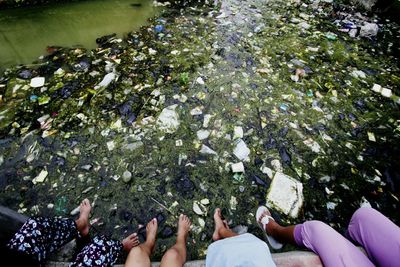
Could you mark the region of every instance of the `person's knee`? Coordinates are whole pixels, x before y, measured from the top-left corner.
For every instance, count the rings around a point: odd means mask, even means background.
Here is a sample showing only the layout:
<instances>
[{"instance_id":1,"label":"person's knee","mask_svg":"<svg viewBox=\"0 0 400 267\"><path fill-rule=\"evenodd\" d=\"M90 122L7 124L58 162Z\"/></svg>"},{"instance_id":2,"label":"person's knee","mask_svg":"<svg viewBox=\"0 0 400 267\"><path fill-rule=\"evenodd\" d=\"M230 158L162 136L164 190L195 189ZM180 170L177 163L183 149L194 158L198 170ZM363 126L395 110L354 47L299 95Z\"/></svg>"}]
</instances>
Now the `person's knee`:
<instances>
[{"instance_id":1,"label":"person's knee","mask_svg":"<svg viewBox=\"0 0 400 267\"><path fill-rule=\"evenodd\" d=\"M313 220L314 221L309 221L305 223L304 224L308 231L311 231L315 233L323 232L327 230L331 230L332 228L328 225L325 223L321 221Z\"/></svg>"},{"instance_id":2,"label":"person's knee","mask_svg":"<svg viewBox=\"0 0 400 267\"><path fill-rule=\"evenodd\" d=\"M165 253L162 260L164 261L173 262L179 262L183 261L182 257L177 249L173 248L171 248Z\"/></svg>"},{"instance_id":3,"label":"person's knee","mask_svg":"<svg viewBox=\"0 0 400 267\"><path fill-rule=\"evenodd\" d=\"M139 246L135 246L137 247L133 247L130 251L128 255L131 256L136 256L141 254L144 253L143 249Z\"/></svg>"},{"instance_id":4,"label":"person's knee","mask_svg":"<svg viewBox=\"0 0 400 267\"><path fill-rule=\"evenodd\" d=\"M351 219L351 222L356 223L364 222L368 221L370 217L375 215L379 212L372 208L366 207L361 207L363 208L359 208L353 215Z\"/></svg>"},{"instance_id":5,"label":"person's knee","mask_svg":"<svg viewBox=\"0 0 400 267\"><path fill-rule=\"evenodd\" d=\"M315 221L309 221L304 223L305 230L309 237L312 237L316 239L320 238L324 238L326 236L334 236L338 234L332 227L321 221L313 220Z\"/></svg>"},{"instance_id":6,"label":"person's knee","mask_svg":"<svg viewBox=\"0 0 400 267\"><path fill-rule=\"evenodd\" d=\"M151 264L149 256L146 252L141 246L137 246L133 248L132 248L130 252L129 253L124 266L127 267L135 267L139 266L141 267L143 266L150 267Z\"/></svg>"}]
</instances>

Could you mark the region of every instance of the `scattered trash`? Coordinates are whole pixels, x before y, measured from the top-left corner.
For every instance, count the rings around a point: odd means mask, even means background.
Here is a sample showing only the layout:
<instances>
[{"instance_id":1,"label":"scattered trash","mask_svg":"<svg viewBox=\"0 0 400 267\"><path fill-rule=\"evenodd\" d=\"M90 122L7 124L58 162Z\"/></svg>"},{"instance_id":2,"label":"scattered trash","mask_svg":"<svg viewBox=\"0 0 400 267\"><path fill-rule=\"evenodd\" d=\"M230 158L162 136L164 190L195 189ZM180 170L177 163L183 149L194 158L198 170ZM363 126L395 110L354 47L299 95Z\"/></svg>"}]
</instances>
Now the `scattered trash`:
<instances>
[{"instance_id":1,"label":"scattered trash","mask_svg":"<svg viewBox=\"0 0 400 267\"><path fill-rule=\"evenodd\" d=\"M41 183L44 182L44 181L48 174L47 170L43 170L32 180L33 184Z\"/></svg>"},{"instance_id":2,"label":"scattered trash","mask_svg":"<svg viewBox=\"0 0 400 267\"><path fill-rule=\"evenodd\" d=\"M238 139L235 143L235 147L233 151L233 153L239 160L244 161L242 160L246 161L249 160L250 150L242 139Z\"/></svg>"},{"instance_id":3,"label":"scattered trash","mask_svg":"<svg viewBox=\"0 0 400 267\"><path fill-rule=\"evenodd\" d=\"M361 27L360 32L360 36L363 37L372 37L377 35L378 33L379 28L377 24L375 23L366 23Z\"/></svg>"},{"instance_id":4,"label":"scattered trash","mask_svg":"<svg viewBox=\"0 0 400 267\"><path fill-rule=\"evenodd\" d=\"M368 134L368 139L373 142L376 142L376 139L374 133L370 132L366 133Z\"/></svg>"},{"instance_id":5,"label":"scattered trash","mask_svg":"<svg viewBox=\"0 0 400 267\"><path fill-rule=\"evenodd\" d=\"M269 205L281 212L292 217L293 218L297 218L301 208L303 204L303 185L291 177L279 172L277 172L274 177L271 184L267 197L267 201Z\"/></svg>"},{"instance_id":6,"label":"scattered trash","mask_svg":"<svg viewBox=\"0 0 400 267\"><path fill-rule=\"evenodd\" d=\"M243 128L239 126L235 126L234 129L234 133L233 138L234 140L243 138L244 135Z\"/></svg>"},{"instance_id":7,"label":"scattered trash","mask_svg":"<svg viewBox=\"0 0 400 267\"><path fill-rule=\"evenodd\" d=\"M30 84L31 87L36 88L44 86L45 80L45 78L43 77L34 77L36 78L32 78Z\"/></svg>"},{"instance_id":8,"label":"scattered trash","mask_svg":"<svg viewBox=\"0 0 400 267\"><path fill-rule=\"evenodd\" d=\"M159 127L159 129L167 133L172 133L176 131L180 125L179 116L176 110L177 105L173 105L163 109L157 120L157 123Z\"/></svg>"},{"instance_id":9,"label":"scattered trash","mask_svg":"<svg viewBox=\"0 0 400 267\"><path fill-rule=\"evenodd\" d=\"M201 147L201 150L199 152L203 154L218 155L217 152L216 152L207 146L203 144Z\"/></svg>"},{"instance_id":10,"label":"scattered trash","mask_svg":"<svg viewBox=\"0 0 400 267\"><path fill-rule=\"evenodd\" d=\"M203 79L201 78L203 77L198 77L196 80L197 83L201 85L204 85L205 83Z\"/></svg>"},{"instance_id":11,"label":"scattered trash","mask_svg":"<svg viewBox=\"0 0 400 267\"><path fill-rule=\"evenodd\" d=\"M197 138L200 140L204 140L208 138L210 134L211 133L207 130L200 130L198 131L197 132Z\"/></svg>"},{"instance_id":12,"label":"scattered trash","mask_svg":"<svg viewBox=\"0 0 400 267\"><path fill-rule=\"evenodd\" d=\"M122 175L123 180L125 183L129 183L130 182L132 177L132 173L130 171L126 170L125 172L124 170L123 177Z\"/></svg>"},{"instance_id":13,"label":"scattered trash","mask_svg":"<svg viewBox=\"0 0 400 267\"><path fill-rule=\"evenodd\" d=\"M232 163L231 168L233 173L243 173L244 171L244 166L242 162L237 163L233 164Z\"/></svg>"},{"instance_id":14,"label":"scattered trash","mask_svg":"<svg viewBox=\"0 0 400 267\"><path fill-rule=\"evenodd\" d=\"M194 201L193 204L193 211L198 215L202 216L207 214L207 210L204 205L198 202L199 201Z\"/></svg>"},{"instance_id":15,"label":"scattered trash","mask_svg":"<svg viewBox=\"0 0 400 267\"><path fill-rule=\"evenodd\" d=\"M95 89L98 89L106 87L113 81L116 79L116 75L113 73L110 73L106 74L101 82L96 86L95 85Z\"/></svg>"},{"instance_id":16,"label":"scattered trash","mask_svg":"<svg viewBox=\"0 0 400 267\"><path fill-rule=\"evenodd\" d=\"M164 26L162 25L156 25L155 28L154 28L157 33L160 33L164 31Z\"/></svg>"}]
</instances>

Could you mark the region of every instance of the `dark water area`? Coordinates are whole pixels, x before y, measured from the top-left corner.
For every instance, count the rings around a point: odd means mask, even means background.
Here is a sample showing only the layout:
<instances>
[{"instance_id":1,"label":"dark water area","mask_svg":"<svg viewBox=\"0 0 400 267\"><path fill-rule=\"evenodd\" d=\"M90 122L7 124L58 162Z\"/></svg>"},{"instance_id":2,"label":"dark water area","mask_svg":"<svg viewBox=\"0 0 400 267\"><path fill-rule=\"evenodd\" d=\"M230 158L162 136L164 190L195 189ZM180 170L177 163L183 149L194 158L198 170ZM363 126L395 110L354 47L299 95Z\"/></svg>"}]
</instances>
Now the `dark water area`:
<instances>
[{"instance_id":1,"label":"dark water area","mask_svg":"<svg viewBox=\"0 0 400 267\"><path fill-rule=\"evenodd\" d=\"M71 48L57 49L34 65L11 67L0 78L0 204L8 207L28 216L41 215L68 217L84 197L94 203L91 219L94 230L120 238L138 230L142 242L145 237L144 225L155 216L159 220L158 238L154 259L160 259L167 248L175 243L176 219L183 212L193 220L193 228L188 239L188 259L204 258L213 233L213 211L219 206L231 227L241 225L262 238L253 214L260 204L268 203L275 218L285 225L300 223L306 220L322 220L341 232L345 230L353 212L361 206L373 206L398 224L400 220L400 174L399 170L400 152L400 74L397 50L399 25L362 14L350 7L343 9L329 3L317 1L290 3L285 1L249 0L225 0L219 5L204 5L165 9L150 23L120 40L112 36L101 38L97 50ZM87 39L92 44L100 36L118 31L108 30ZM284 176L288 186L277 186L275 182ZM115 17L112 24L119 25ZM281 194L271 194L276 189Z\"/></svg>"}]
</instances>

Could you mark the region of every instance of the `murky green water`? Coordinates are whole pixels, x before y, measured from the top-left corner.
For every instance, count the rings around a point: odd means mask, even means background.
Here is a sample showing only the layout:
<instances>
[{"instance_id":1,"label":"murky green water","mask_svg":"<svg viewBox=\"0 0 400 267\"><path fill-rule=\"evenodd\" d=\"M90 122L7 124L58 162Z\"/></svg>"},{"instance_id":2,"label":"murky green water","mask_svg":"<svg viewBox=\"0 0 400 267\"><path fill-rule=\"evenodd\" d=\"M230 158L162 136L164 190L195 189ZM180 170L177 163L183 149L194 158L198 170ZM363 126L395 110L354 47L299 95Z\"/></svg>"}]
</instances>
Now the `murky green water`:
<instances>
[{"instance_id":1,"label":"murky green water","mask_svg":"<svg viewBox=\"0 0 400 267\"><path fill-rule=\"evenodd\" d=\"M157 9L152 5L152 1L146 0L95 0L88 1L24 8L0 11L0 66L10 66L16 64L25 64L30 63L39 56L46 53L46 46L66 46L81 45L87 48L96 48L95 39L106 34L117 33L121 38L124 33L136 30L147 22L147 19L153 16L157 13Z\"/></svg>"},{"instance_id":2,"label":"murky green water","mask_svg":"<svg viewBox=\"0 0 400 267\"><path fill-rule=\"evenodd\" d=\"M292 217L278 205L274 205L274 217L286 224L315 219L324 221L340 231L346 228L352 213L362 205L371 205L398 223L400 199L400 147L400 82L397 52L399 25L383 21L374 37L361 37L361 27L379 18L361 17L355 10L335 9L335 5L319 1L303 3L261 0L224 0L220 5L165 9L152 24L118 42L113 38L104 41L99 50L59 49L36 65L10 68L0 77L0 204L27 215L68 216L83 198L89 198L94 204L91 218L95 230L120 238L136 230L144 241L144 224L155 216L159 223L157 247L153 259L160 259L165 250L175 242L176 220L180 213L188 214L194 223L188 242L188 259L204 258L213 233L213 210L219 206L231 226L243 225L261 237L254 215L258 205L275 200L268 195L279 172L302 184L304 199L300 214ZM232 164L243 164L244 171L234 171ZM296 191L295 205L299 203L300 188ZM354 38L349 31L358 28ZM281 195L294 195L288 190Z\"/></svg>"}]
</instances>

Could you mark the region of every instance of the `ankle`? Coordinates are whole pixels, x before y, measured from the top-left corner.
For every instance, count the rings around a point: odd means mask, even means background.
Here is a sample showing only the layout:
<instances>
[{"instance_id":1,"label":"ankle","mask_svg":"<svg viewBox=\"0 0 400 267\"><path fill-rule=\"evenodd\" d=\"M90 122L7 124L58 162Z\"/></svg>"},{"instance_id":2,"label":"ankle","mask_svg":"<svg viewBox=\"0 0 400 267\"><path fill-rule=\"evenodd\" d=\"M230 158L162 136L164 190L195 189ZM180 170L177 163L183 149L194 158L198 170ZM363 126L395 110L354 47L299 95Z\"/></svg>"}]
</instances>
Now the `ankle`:
<instances>
[{"instance_id":1,"label":"ankle","mask_svg":"<svg viewBox=\"0 0 400 267\"><path fill-rule=\"evenodd\" d=\"M271 220L265 227L265 230L268 235L274 236L276 232L276 229L278 225Z\"/></svg>"},{"instance_id":2,"label":"ankle","mask_svg":"<svg viewBox=\"0 0 400 267\"><path fill-rule=\"evenodd\" d=\"M187 239L187 235L178 235L176 240L176 244L185 244Z\"/></svg>"}]
</instances>

